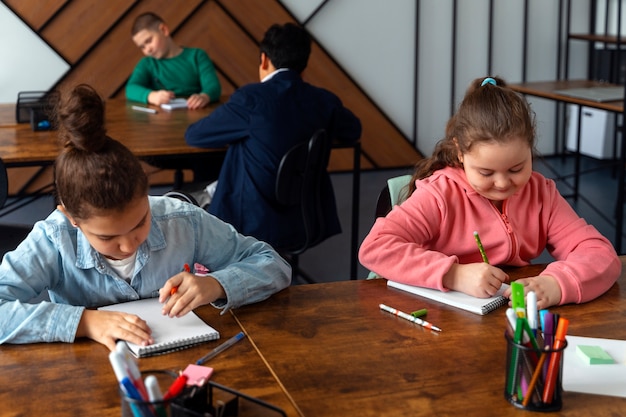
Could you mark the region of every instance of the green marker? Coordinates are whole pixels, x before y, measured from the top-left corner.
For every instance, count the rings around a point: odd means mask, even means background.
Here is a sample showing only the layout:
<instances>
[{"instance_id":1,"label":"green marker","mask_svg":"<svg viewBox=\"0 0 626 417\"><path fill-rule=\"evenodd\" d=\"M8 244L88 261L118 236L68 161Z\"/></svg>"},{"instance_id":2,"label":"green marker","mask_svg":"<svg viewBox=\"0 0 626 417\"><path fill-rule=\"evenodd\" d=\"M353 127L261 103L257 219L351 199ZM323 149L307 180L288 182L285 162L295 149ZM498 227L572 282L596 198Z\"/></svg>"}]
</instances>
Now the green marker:
<instances>
[{"instance_id":1,"label":"green marker","mask_svg":"<svg viewBox=\"0 0 626 417\"><path fill-rule=\"evenodd\" d=\"M411 317L412 316L416 318L422 317L426 315L427 313L427 309L422 309L415 311L411 313Z\"/></svg>"},{"instance_id":2,"label":"green marker","mask_svg":"<svg viewBox=\"0 0 626 417\"><path fill-rule=\"evenodd\" d=\"M473 234L482 258L484 263L490 264L489 263L489 262L485 251L477 231L474 231Z\"/></svg>"}]
</instances>

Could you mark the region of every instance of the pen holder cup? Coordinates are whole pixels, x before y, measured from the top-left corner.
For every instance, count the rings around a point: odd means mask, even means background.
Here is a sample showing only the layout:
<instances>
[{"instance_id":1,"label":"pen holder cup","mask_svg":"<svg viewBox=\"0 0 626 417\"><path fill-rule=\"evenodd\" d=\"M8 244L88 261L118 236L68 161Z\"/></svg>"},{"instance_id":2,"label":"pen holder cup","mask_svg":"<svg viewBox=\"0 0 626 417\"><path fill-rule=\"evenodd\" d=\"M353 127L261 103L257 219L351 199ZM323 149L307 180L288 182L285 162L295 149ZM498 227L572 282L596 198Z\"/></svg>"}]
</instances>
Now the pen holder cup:
<instances>
[{"instance_id":1,"label":"pen holder cup","mask_svg":"<svg viewBox=\"0 0 626 417\"><path fill-rule=\"evenodd\" d=\"M563 354L568 342L563 342L562 346L556 349L548 347L537 350L530 344L522 344L516 343L507 332L505 336L507 344L506 361L506 373L504 393L505 398L516 407L529 411L548 412L559 411L562 407L562 383Z\"/></svg>"},{"instance_id":2,"label":"pen holder cup","mask_svg":"<svg viewBox=\"0 0 626 417\"><path fill-rule=\"evenodd\" d=\"M152 402L139 400L131 398L120 388L119 392L121 400L121 413L122 417L172 417L180 414L173 411L172 402L179 400L182 395L174 396L170 399L166 400ZM153 375L156 377L160 391L164 394L176 379L179 375L174 372L165 370L151 370L142 372L142 379L145 381L146 376Z\"/></svg>"}]
</instances>

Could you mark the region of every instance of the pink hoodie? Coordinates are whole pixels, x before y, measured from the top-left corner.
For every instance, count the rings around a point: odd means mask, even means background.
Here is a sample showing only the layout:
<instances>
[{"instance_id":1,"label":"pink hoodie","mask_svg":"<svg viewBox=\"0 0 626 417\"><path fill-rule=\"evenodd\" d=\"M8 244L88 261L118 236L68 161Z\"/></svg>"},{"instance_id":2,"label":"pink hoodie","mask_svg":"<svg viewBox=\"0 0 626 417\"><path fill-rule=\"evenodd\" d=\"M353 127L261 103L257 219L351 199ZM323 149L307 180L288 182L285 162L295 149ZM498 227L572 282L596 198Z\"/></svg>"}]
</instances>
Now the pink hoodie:
<instances>
[{"instance_id":1,"label":"pink hoodie","mask_svg":"<svg viewBox=\"0 0 626 417\"><path fill-rule=\"evenodd\" d=\"M389 280L447 291L441 280L453 263L467 264L482 261L473 233L478 231L490 263L494 265L526 266L547 248L556 261L549 264L542 274L553 276L559 283L562 293L560 304L585 302L594 299L608 290L621 274L621 263L611 243L593 227L580 218L557 190L553 181L533 172L528 184L504 202L501 214L490 201L471 189L462 168L447 168L437 171L431 176L416 183L417 189L406 202L396 207L384 218L378 218L360 247L359 258L362 265Z\"/></svg>"}]
</instances>

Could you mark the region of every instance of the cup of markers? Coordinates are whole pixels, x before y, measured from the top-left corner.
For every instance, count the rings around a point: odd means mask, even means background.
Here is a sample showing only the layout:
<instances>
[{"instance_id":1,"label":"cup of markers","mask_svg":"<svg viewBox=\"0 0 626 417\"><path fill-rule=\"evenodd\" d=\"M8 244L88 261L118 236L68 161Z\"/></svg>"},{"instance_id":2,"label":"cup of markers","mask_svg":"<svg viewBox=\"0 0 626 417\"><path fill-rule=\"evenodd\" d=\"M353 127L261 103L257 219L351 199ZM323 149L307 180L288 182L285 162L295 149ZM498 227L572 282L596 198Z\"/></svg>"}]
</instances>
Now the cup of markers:
<instances>
[{"instance_id":1,"label":"cup of markers","mask_svg":"<svg viewBox=\"0 0 626 417\"><path fill-rule=\"evenodd\" d=\"M566 336L569 320L544 310L541 313L541 320L537 320L536 308L533 301L525 308L523 301L513 299L515 291L512 287L512 308L506 309L507 327L505 332L506 348L506 372L504 396L513 405L524 410L546 412L559 411L562 407L562 383L563 353L567 346ZM529 293L532 299L534 294ZM521 293L523 298L523 287Z\"/></svg>"},{"instance_id":2,"label":"cup of markers","mask_svg":"<svg viewBox=\"0 0 626 417\"><path fill-rule=\"evenodd\" d=\"M122 417L168 417L174 415L173 409L173 405L183 393L179 391L170 396L166 396L168 388L174 386L179 376L176 372L165 370L151 370L141 373L148 399L146 400L139 390L134 394L128 391L126 386L120 385L120 392Z\"/></svg>"}]
</instances>

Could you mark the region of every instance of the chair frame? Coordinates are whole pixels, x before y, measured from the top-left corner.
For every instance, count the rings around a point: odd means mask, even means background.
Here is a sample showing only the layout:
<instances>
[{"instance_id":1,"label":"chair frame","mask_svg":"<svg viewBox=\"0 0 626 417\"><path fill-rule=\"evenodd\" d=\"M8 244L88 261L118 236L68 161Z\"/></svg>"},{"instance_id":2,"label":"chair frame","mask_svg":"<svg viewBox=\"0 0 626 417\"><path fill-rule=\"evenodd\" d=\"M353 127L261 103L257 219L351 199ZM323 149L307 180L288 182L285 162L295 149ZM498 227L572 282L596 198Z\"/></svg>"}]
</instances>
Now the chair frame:
<instances>
[{"instance_id":1,"label":"chair frame","mask_svg":"<svg viewBox=\"0 0 626 417\"><path fill-rule=\"evenodd\" d=\"M305 231L305 238L301 244L290 248L278 248L279 252L289 255L292 268L292 282L298 275L303 277L307 282L313 282L298 268L298 256L310 248L320 243L326 236L326 226L321 203L321 184L323 176L327 169L331 148L331 141L324 129L320 129L306 142L296 145L286 152L282 158L278 168L275 190L275 196L280 205L289 206L299 205Z\"/></svg>"}]
</instances>

